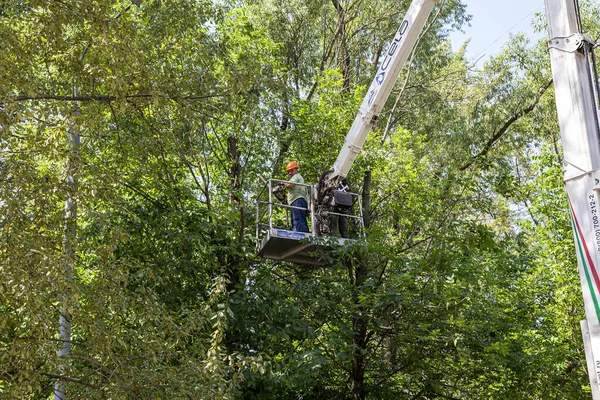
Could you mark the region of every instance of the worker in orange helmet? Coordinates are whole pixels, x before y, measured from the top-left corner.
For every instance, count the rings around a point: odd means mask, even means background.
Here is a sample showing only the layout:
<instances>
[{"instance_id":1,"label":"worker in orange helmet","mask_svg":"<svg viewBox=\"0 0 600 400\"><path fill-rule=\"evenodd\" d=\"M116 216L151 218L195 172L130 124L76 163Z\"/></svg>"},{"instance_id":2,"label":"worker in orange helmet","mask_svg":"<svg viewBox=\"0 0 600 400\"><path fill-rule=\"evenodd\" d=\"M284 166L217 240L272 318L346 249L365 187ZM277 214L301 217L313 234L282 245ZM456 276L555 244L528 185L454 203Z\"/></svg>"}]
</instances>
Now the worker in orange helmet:
<instances>
[{"instance_id":1,"label":"worker in orange helmet","mask_svg":"<svg viewBox=\"0 0 600 400\"><path fill-rule=\"evenodd\" d=\"M303 186L304 180L298 171L299 171L299 165L295 162L289 162L286 167L286 172L290 178L289 181L284 183L284 184L288 190L288 204L294 208L291 209L292 229L293 231L304 232L309 232L307 221L308 208L306 187Z\"/></svg>"}]
</instances>

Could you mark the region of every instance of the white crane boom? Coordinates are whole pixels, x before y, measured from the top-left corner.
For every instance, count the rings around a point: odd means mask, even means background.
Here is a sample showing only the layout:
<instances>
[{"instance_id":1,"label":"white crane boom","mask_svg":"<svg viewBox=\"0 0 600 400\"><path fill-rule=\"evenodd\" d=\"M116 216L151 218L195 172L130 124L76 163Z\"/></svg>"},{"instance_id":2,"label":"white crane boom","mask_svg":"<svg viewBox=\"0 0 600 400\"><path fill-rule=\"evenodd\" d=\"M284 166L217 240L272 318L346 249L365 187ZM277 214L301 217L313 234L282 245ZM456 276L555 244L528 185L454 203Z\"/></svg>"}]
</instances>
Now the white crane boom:
<instances>
[{"instance_id":1,"label":"white crane boom","mask_svg":"<svg viewBox=\"0 0 600 400\"><path fill-rule=\"evenodd\" d=\"M563 166L564 179L570 208L586 317L581 323L593 400L600 400L600 388L599 384L600 370L600 270L600 137L593 70L590 64L590 55L593 50L594 43L582 34L575 0L545 0L549 38L548 43L555 90L556 103L564 157Z\"/></svg>"},{"instance_id":2,"label":"white crane boom","mask_svg":"<svg viewBox=\"0 0 600 400\"><path fill-rule=\"evenodd\" d=\"M355 159L360 152L368 134L375 124L382 109L389 96L392 89L432 10L435 5L439 0L414 0L408 10L405 17L391 43L385 52L377 73L369 88L351 128L346 137L345 142L329 175L332 178L342 178L346 177L352 166Z\"/></svg>"},{"instance_id":3,"label":"white crane boom","mask_svg":"<svg viewBox=\"0 0 600 400\"><path fill-rule=\"evenodd\" d=\"M339 181L346 177L352 166L354 161L360 152L368 134L376 123L380 113L391 92L400 73L417 41L432 10L439 0L413 0L391 43L386 50L377 72L359 109L351 128L345 138L344 144L332 168L324 172L314 193L313 203L316 204L315 213L315 225L312 229L319 234L325 234L329 232L329 215L336 202L333 192Z\"/></svg>"}]
</instances>

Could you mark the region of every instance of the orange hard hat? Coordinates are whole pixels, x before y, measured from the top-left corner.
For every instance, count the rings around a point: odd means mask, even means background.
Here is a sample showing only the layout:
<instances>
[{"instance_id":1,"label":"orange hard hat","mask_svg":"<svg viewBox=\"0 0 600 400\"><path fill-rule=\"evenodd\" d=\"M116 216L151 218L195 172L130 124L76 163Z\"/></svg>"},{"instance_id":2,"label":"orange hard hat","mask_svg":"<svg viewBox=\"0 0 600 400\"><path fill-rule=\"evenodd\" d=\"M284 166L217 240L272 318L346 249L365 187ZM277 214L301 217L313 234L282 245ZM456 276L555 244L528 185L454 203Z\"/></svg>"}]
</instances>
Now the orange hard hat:
<instances>
[{"instance_id":1,"label":"orange hard hat","mask_svg":"<svg viewBox=\"0 0 600 400\"><path fill-rule=\"evenodd\" d=\"M291 170L294 169L298 169L299 167L297 163L292 161L293 162L289 162L286 167L286 172Z\"/></svg>"}]
</instances>

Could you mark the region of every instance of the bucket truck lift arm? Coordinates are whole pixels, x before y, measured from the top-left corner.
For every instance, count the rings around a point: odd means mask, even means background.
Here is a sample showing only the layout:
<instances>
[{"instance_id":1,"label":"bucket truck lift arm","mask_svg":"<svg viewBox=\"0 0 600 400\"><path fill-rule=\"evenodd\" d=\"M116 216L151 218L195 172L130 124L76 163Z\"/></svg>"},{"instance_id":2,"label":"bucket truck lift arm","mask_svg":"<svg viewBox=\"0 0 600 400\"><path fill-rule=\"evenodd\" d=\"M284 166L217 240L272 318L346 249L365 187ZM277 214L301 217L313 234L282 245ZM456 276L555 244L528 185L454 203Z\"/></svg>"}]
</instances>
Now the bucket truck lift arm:
<instances>
[{"instance_id":1,"label":"bucket truck lift arm","mask_svg":"<svg viewBox=\"0 0 600 400\"><path fill-rule=\"evenodd\" d=\"M374 125L392 89L432 10L439 0L413 0L402 22L391 43L385 52L374 79L369 88L351 128L346 136L344 144L333 167L323 173L317 185L306 185L310 190L311 206L307 209L311 217L312 233L296 232L276 226L273 222L274 212L282 207L293 208L288 205L274 202L273 183L278 180L269 179L257 197L256 220L257 251L262 257L298 263L319 265L321 261L312 256L317 250L327 248L332 243L344 244L347 239L330 237L325 242L317 236L329 233L329 216L334 214L334 190L342 179L346 177L355 159L360 152L367 136ZM356 218L362 227L362 209L357 216L347 215L347 218ZM360 208L360 199L356 193L349 193L357 198ZM261 222L268 215L268 225ZM267 192L268 199L260 198ZM265 234L260 240L261 233Z\"/></svg>"},{"instance_id":2,"label":"bucket truck lift arm","mask_svg":"<svg viewBox=\"0 0 600 400\"><path fill-rule=\"evenodd\" d=\"M380 113L388 97L433 8L439 0L413 0L400 26L385 53L383 59L362 103L350 130L346 136L344 144L332 168L324 172L320 179L316 193L317 197L314 201L317 206L316 218L318 227L317 232L322 235L328 232L327 211L331 208L333 199L331 193L341 179L346 177L352 166L355 159L360 152L368 134L376 123Z\"/></svg>"}]
</instances>

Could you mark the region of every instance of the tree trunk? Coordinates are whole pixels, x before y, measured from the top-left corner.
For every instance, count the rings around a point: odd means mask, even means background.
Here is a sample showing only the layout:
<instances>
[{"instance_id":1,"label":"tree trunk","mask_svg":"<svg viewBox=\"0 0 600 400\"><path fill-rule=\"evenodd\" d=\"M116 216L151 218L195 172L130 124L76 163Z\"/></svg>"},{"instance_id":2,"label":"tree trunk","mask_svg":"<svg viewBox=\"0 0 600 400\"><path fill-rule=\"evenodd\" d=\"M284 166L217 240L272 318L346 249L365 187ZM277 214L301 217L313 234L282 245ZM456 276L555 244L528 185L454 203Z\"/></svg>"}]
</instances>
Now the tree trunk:
<instances>
[{"instance_id":1,"label":"tree trunk","mask_svg":"<svg viewBox=\"0 0 600 400\"><path fill-rule=\"evenodd\" d=\"M239 214L238 244L242 244L245 225L244 204L240 195L241 189L241 168L240 161L239 138L237 135L232 135L227 139L228 157L228 173L230 189L228 195L230 203L236 207ZM231 257L228 261L227 265L228 291L231 292L239 282L240 278L239 258L235 257Z\"/></svg>"},{"instance_id":2,"label":"tree trunk","mask_svg":"<svg viewBox=\"0 0 600 400\"><path fill-rule=\"evenodd\" d=\"M343 90L347 93L350 89L351 61L348 46L347 34L346 30L347 24L346 11L339 0L331 0L338 14L338 25L340 41L339 57L343 76Z\"/></svg>"},{"instance_id":3,"label":"tree trunk","mask_svg":"<svg viewBox=\"0 0 600 400\"><path fill-rule=\"evenodd\" d=\"M365 399L366 392L364 384L365 369L366 363L367 329L367 319L363 307L360 303L359 296L362 286L366 280L367 276L367 269L364 260L358 260L358 265L355 270L355 284L353 300L356 307L356 312L353 318L353 343L354 347L352 359L352 368L351 375L352 381L350 398L353 400L360 400Z\"/></svg>"},{"instance_id":4,"label":"tree trunk","mask_svg":"<svg viewBox=\"0 0 600 400\"><path fill-rule=\"evenodd\" d=\"M75 126L76 122L72 122L68 140L71 152L67 161L67 198L65 204L65 233L63 243L64 267L64 275L67 285L64 289L62 295L62 302L59 320L59 339L62 340L63 345L58 351L58 356L61 362L59 369L59 376L68 375L70 351L71 331L72 323L69 309L71 298L72 283L74 279L77 240L76 236L77 216L77 203L76 196L77 188L78 152L79 154L80 140L79 129ZM54 400L66 400L63 384L60 379L56 380L54 390ZM73 114L75 118L82 115L76 102ZM75 96L78 96L78 89L75 87Z\"/></svg>"},{"instance_id":5,"label":"tree trunk","mask_svg":"<svg viewBox=\"0 0 600 400\"><path fill-rule=\"evenodd\" d=\"M352 380L350 398L353 400L361 400L366 398L366 389L364 383L366 360L366 350L368 342L368 335L367 330L368 320L363 306L360 302L360 293L368 275L366 260L361 259L357 259L353 279L354 283L353 296L353 300L356 307L356 312L353 318L353 347L351 378ZM369 213L370 207L371 171L366 171L364 176L362 197L363 207L363 216L366 228L370 223L370 217ZM345 261L350 265L350 260Z\"/></svg>"},{"instance_id":6,"label":"tree trunk","mask_svg":"<svg viewBox=\"0 0 600 400\"><path fill-rule=\"evenodd\" d=\"M281 166L283 165L284 158L287 153L288 152L292 142L292 137L288 134L289 120L289 112L286 105L282 106L282 119L280 125L279 144L279 148L278 155L276 156L271 168L272 170L271 177L275 176L281 170Z\"/></svg>"}]
</instances>

